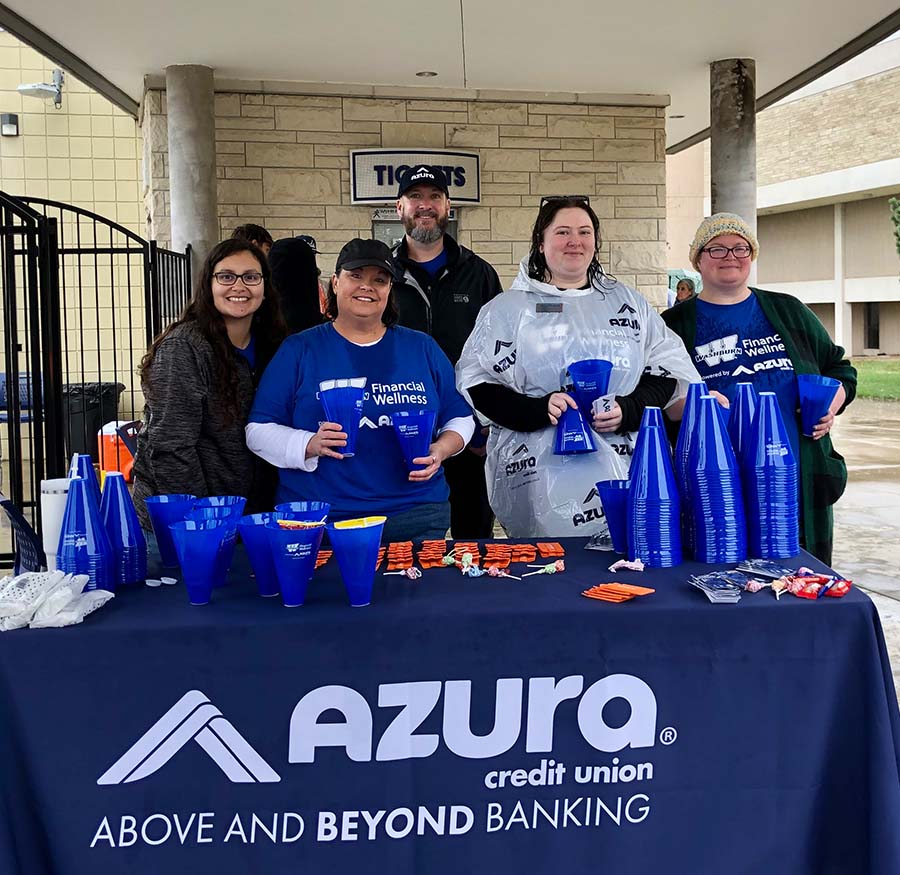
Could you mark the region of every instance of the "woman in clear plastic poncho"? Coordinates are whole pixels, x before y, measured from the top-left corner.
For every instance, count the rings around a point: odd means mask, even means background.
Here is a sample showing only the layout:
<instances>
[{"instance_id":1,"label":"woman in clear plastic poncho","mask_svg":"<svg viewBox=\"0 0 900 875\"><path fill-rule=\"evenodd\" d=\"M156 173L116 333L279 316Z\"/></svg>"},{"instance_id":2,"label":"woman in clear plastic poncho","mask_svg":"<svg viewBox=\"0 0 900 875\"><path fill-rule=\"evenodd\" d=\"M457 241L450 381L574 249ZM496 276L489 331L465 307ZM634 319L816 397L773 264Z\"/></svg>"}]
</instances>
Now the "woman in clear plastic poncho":
<instances>
[{"instance_id":1,"label":"woman in clear plastic poncho","mask_svg":"<svg viewBox=\"0 0 900 875\"><path fill-rule=\"evenodd\" d=\"M492 508L510 536L590 536L606 529L594 482L626 477L637 431L645 406L662 406L674 420L680 417L687 385L699 379L679 338L666 327L656 312L640 294L604 273L599 263L599 221L586 197L564 196L543 199L532 234L532 246L511 289L483 306L457 366L457 385L483 418L491 422L486 473ZM555 426L566 407L576 408L575 400L564 390L566 369L571 362L593 358L610 360L614 365L608 392L616 397L610 411L595 416L591 424L600 437L597 452L579 455L554 455Z\"/></svg>"}]
</instances>

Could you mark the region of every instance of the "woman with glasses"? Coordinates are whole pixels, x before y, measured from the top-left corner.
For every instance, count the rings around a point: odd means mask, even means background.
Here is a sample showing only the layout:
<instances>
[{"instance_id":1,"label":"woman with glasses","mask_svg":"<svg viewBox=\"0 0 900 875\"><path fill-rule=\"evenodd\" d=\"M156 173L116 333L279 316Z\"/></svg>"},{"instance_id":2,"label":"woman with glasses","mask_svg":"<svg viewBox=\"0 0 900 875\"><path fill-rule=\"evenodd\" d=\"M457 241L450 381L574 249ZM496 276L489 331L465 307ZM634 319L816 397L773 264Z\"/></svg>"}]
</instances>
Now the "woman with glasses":
<instances>
[{"instance_id":1,"label":"woman with glasses","mask_svg":"<svg viewBox=\"0 0 900 875\"><path fill-rule=\"evenodd\" d=\"M487 475L491 506L509 534L516 537L593 535L606 529L594 482L626 477L636 432L646 406L666 407L685 395L687 384L698 378L678 338L668 330L644 296L603 272L598 259L600 242L599 221L586 196L544 197L533 229L531 248L511 289L483 306L457 366L457 383L479 413L492 424L488 444ZM555 425L566 409L578 406L567 390L566 369L571 363L586 359L604 359L614 363L605 408L591 418L597 450L579 455L554 454Z\"/></svg>"},{"instance_id":2,"label":"woman with glasses","mask_svg":"<svg viewBox=\"0 0 900 875\"><path fill-rule=\"evenodd\" d=\"M217 244L204 262L194 294L181 316L156 339L141 363L140 371L145 407L134 466L134 499L143 527L151 529L143 499L156 494L187 493L199 496L231 494L248 497L248 508L271 509L272 494L266 495L266 483L274 488L274 478L265 474L263 465L246 447L244 431L258 379L284 337L285 328L266 258L254 244L240 239L228 239Z\"/></svg>"},{"instance_id":3,"label":"woman with glasses","mask_svg":"<svg viewBox=\"0 0 900 875\"><path fill-rule=\"evenodd\" d=\"M844 357L844 349L835 345L813 312L794 297L748 286L751 263L758 257L759 245L751 227L737 214L719 213L703 220L690 247L690 259L703 281L701 294L664 313L663 319L682 339L707 387L733 400L738 382L751 382L757 391L774 391L800 468L801 544L824 562L831 562L833 521L832 507L845 489L847 475L845 462L833 449L829 435L836 416L855 398L857 372ZM797 373L822 374L842 382L827 414L817 423L811 439L799 435Z\"/></svg>"}]
</instances>

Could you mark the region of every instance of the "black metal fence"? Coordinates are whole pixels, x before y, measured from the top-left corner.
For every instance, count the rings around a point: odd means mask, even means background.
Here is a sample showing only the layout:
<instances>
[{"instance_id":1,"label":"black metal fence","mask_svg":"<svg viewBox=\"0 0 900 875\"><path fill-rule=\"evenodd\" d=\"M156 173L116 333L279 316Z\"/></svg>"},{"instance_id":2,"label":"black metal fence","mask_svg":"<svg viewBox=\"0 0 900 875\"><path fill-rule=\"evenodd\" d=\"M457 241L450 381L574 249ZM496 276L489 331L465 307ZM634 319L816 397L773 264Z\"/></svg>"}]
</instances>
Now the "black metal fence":
<instances>
[{"instance_id":1,"label":"black metal fence","mask_svg":"<svg viewBox=\"0 0 900 875\"><path fill-rule=\"evenodd\" d=\"M190 296L190 254L168 251L111 221L80 208L39 198L22 198L0 193L0 280L2 284L5 403L0 389L2 471L7 492L37 530L39 526L39 483L44 477L64 476L67 458L76 452L88 453L98 461L97 429L106 422L140 418L143 403L136 367L154 336L178 314ZM12 559L12 545L6 531L0 537L0 564Z\"/></svg>"}]
</instances>

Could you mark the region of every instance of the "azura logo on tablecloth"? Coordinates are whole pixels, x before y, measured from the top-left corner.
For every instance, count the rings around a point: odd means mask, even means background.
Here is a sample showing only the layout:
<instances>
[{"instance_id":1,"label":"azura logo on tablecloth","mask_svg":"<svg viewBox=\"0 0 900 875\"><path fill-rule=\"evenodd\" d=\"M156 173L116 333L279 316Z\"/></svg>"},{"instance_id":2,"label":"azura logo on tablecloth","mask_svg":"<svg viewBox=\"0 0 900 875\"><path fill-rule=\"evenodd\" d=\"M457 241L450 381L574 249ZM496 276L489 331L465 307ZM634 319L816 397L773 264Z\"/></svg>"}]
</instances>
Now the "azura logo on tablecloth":
<instances>
[{"instance_id":1,"label":"azura logo on tablecloth","mask_svg":"<svg viewBox=\"0 0 900 875\"><path fill-rule=\"evenodd\" d=\"M494 726L488 734L476 734L471 728L472 680L457 680L380 684L377 692L378 708L401 709L377 737L371 705L361 693L347 686L323 685L307 692L295 706L290 719L288 763L314 763L318 748L342 747L350 760L357 762L384 762L431 757L441 745L459 758L478 760L496 757L512 750L523 737L525 753L552 753L558 706L569 700L579 700L574 715L581 737L592 749L606 753L655 746L658 702L649 684L631 674L612 674L585 686L584 676L516 678L500 678L495 681ZM184 695L99 778L98 785L130 783L153 775L190 741L195 740L233 783L270 783L282 780L202 692L194 690ZM610 726L604 718L604 708L616 698L626 701L630 713L622 725ZM417 731L442 703L440 733ZM319 722L325 712L341 714L340 721Z\"/></svg>"},{"instance_id":2,"label":"azura logo on tablecloth","mask_svg":"<svg viewBox=\"0 0 900 875\"><path fill-rule=\"evenodd\" d=\"M280 777L201 691L193 690L185 694L98 779L98 785L113 785L137 781L155 773L186 745L195 740L233 783L272 783L281 781Z\"/></svg>"}]
</instances>

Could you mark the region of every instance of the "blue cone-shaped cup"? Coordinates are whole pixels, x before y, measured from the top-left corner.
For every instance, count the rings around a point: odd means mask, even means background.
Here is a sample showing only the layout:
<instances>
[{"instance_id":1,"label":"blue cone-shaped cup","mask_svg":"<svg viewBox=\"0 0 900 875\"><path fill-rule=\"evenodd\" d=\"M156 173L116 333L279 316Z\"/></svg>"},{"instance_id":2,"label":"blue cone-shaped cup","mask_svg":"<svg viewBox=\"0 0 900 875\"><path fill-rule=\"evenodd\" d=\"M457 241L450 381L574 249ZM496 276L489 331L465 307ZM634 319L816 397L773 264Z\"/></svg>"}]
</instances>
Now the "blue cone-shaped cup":
<instances>
[{"instance_id":1,"label":"blue cone-shaped cup","mask_svg":"<svg viewBox=\"0 0 900 875\"><path fill-rule=\"evenodd\" d=\"M753 421L757 404L757 396L753 384L748 382L738 382L734 400L731 406L731 413L728 423L728 430L736 458L740 462Z\"/></svg>"},{"instance_id":2,"label":"blue cone-shaped cup","mask_svg":"<svg viewBox=\"0 0 900 875\"><path fill-rule=\"evenodd\" d=\"M689 551L693 549L693 536L694 522L691 509L690 494L690 484L687 478L688 461L692 442L695 433L697 416L699 411L699 398L708 393L704 382L691 383L688 388L680 427L673 456L673 461L676 479L681 494L683 519L682 531L685 546Z\"/></svg>"},{"instance_id":3,"label":"blue cone-shaped cup","mask_svg":"<svg viewBox=\"0 0 900 875\"><path fill-rule=\"evenodd\" d=\"M435 411L421 409L414 411L399 411L391 414L393 428L398 440L407 468L411 471L421 469L421 464L414 463L413 459L429 456L435 425L436 415Z\"/></svg>"},{"instance_id":4,"label":"blue cone-shaped cup","mask_svg":"<svg viewBox=\"0 0 900 875\"><path fill-rule=\"evenodd\" d=\"M627 527L628 492L629 480L609 480L597 482L596 486L607 522L615 553L626 555L628 548Z\"/></svg>"},{"instance_id":5,"label":"blue cone-shaped cup","mask_svg":"<svg viewBox=\"0 0 900 875\"><path fill-rule=\"evenodd\" d=\"M743 561L747 555L747 542L744 503L739 470L729 436L722 424L718 411L721 406L714 397L706 396L700 398L697 431L691 450L688 475L694 482L690 490L695 528L694 559L701 562L718 563Z\"/></svg>"},{"instance_id":6,"label":"blue cone-shaped cup","mask_svg":"<svg viewBox=\"0 0 900 875\"><path fill-rule=\"evenodd\" d=\"M276 511L260 513L241 517L237 524L238 532L244 544L251 567L253 571L259 594L263 597L271 597L279 595L280 591L277 574L271 550L269 534L266 527L268 523L287 518L288 514Z\"/></svg>"},{"instance_id":7,"label":"blue cone-shaped cup","mask_svg":"<svg viewBox=\"0 0 900 875\"><path fill-rule=\"evenodd\" d=\"M204 605L209 603L217 572L217 557L229 532L234 532L230 520L184 520L170 524L170 529L191 605Z\"/></svg>"},{"instance_id":8,"label":"blue cone-shaped cup","mask_svg":"<svg viewBox=\"0 0 900 875\"><path fill-rule=\"evenodd\" d=\"M592 418L594 401L607 393L613 366L611 361L599 359L588 359L574 362L569 365L567 369L573 385L573 395L585 419L590 422Z\"/></svg>"},{"instance_id":9,"label":"blue cone-shaped cup","mask_svg":"<svg viewBox=\"0 0 900 875\"><path fill-rule=\"evenodd\" d=\"M386 517L374 516L363 518L343 521L328 525L329 537L352 607L370 605L381 536Z\"/></svg>"},{"instance_id":10,"label":"blue cone-shaped cup","mask_svg":"<svg viewBox=\"0 0 900 875\"><path fill-rule=\"evenodd\" d=\"M200 506L196 502L194 507L185 514L185 519L198 520L226 520L232 518L241 518L243 509L242 504L235 504L224 506Z\"/></svg>"},{"instance_id":11,"label":"blue cone-shaped cup","mask_svg":"<svg viewBox=\"0 0 900 875\"><path fill-rule=\"evenodd\" d=\"M301 521L312 522L324 521L327 517L331 507L330 503L321 501L293 501L281 503L275 506L275 511L286 514L288 518Z\"/></svg>"},{"instance_id":12,"label":"blue cone-shaped cup","mask_svg":"<svg viewBox=\"0 0 900 875\"><path fill-rule=\"evenodd\" d=\"M323 406L326 420L340 425L343 432L347 434L347 442L344 448L336 448L344 457L353 457L355 451L365 392L366 377L330 380L319 382L319 398Z\"/></svg>"},{"instance_id":13,"label":"blue cone-shaped cup","mask_svg":"<svg viewBox=\"0 0 900 875\"><path fill-rule=\"evenodd\" d=\"M99 483L96 472L90 455L84 454L74 454L70 463L69 474L70 478L77 476L83 478L87 483L89 492L94 498L99 509L101 498L101 492Z\"/></svg>"},{"instance_id":14,"label":"blue cone-shaped cup","mask_svg":"<svg viewBox=\"0 0 900 875\"><path fill-rule=\"evenodd\" d=\"M554 448L554 454L560 455L579 454L596 452L596 447L593 440L592 431L579 408L568 407L559 419L557 426Z\"/></svg>"},{"instance_id":15,"label":"blue cone-shaped cup","mask_svg":"<svg viewBox=\"0 0 900 875\"><path fill-rule=\"evenodd\" d=\"M634 464L634 460L637 456L642 444L645 434L645 430L649 427L665 428L660 407L645 407L635 442L634 450L629 467Z\"/></svg>"},{"instance_id":16,"label":"blue cone-shaped cup","mask_svg":"<svg viewBox=\"0 0 900 875\"><path fill-rule=\"evenodd\" d=\"M176 568L180 563L170 529L172 523L183 521L188 513L192 510L196 501L196 496L188 494L169 494L146 497L145 504L158 544L162 565L167 568Z\"/></svg>"},{"instance_id":17,"label":"blue cone-shaped cup","mask_svg":"<svg viewBox=\"0 0 900 875\"><path fill-rule=\"evenodd\" d=\"M198 508L216 507L217 508L229 508L240 517L246 504L247 499L241 496L227 495L219 496L207 496L196 500L194 506Z\"/></svg>"},{"instance_id":18,"label":"blue cone-shaped cup","mask_svg":"<svg viewBox=\"0 0 900 875\"><path fill-rule=\"evenodd\" d=\"M811 437L815 426L823 416L827 414L830 406L841 384L838 380L820 375L806 374L798 374L797 378L801 416L802 435Z\"/></svg>"},{"instance_id":19,"label":"blue cone-shaped cup","mask_svg":"<svg viewBox=\"0 0 900 875\"><path fill-rule=\"evenodd\" d=\"M86 479L71 476L62 523L57 555L57 569L70 574L87 574L90 579L84 590L104 589L115 591L114 555L93 494Z\"/></svg>"},{"instance_id":20,"label":"blue cone-shaped cup","mask_svg":"<svg viewBox=\"0 0 900 875\"><path fill-rule=\"evenodd\" d=\"M286 529L279 526L277 521L273 520L266 524L265 529L283 601L284 607L298 607L304 604L307 588L315 569L315 565L325 528L324 525L311 525L305 528L295 529Z\"/></svg>"},{"instance_id":21,"label":"blue cone-shaped cup","mask_svg":"<svg viewBox=\"0 0 900 875\"><path fill-rule=\"evenodd\" d=\"M100 508L100 514L109 539L113 554L113 572L116 585L127 585L143 583L147 576L147 544L123 475L118 472L107 472L105 479Z\"/></svg>"}]
</instances>

